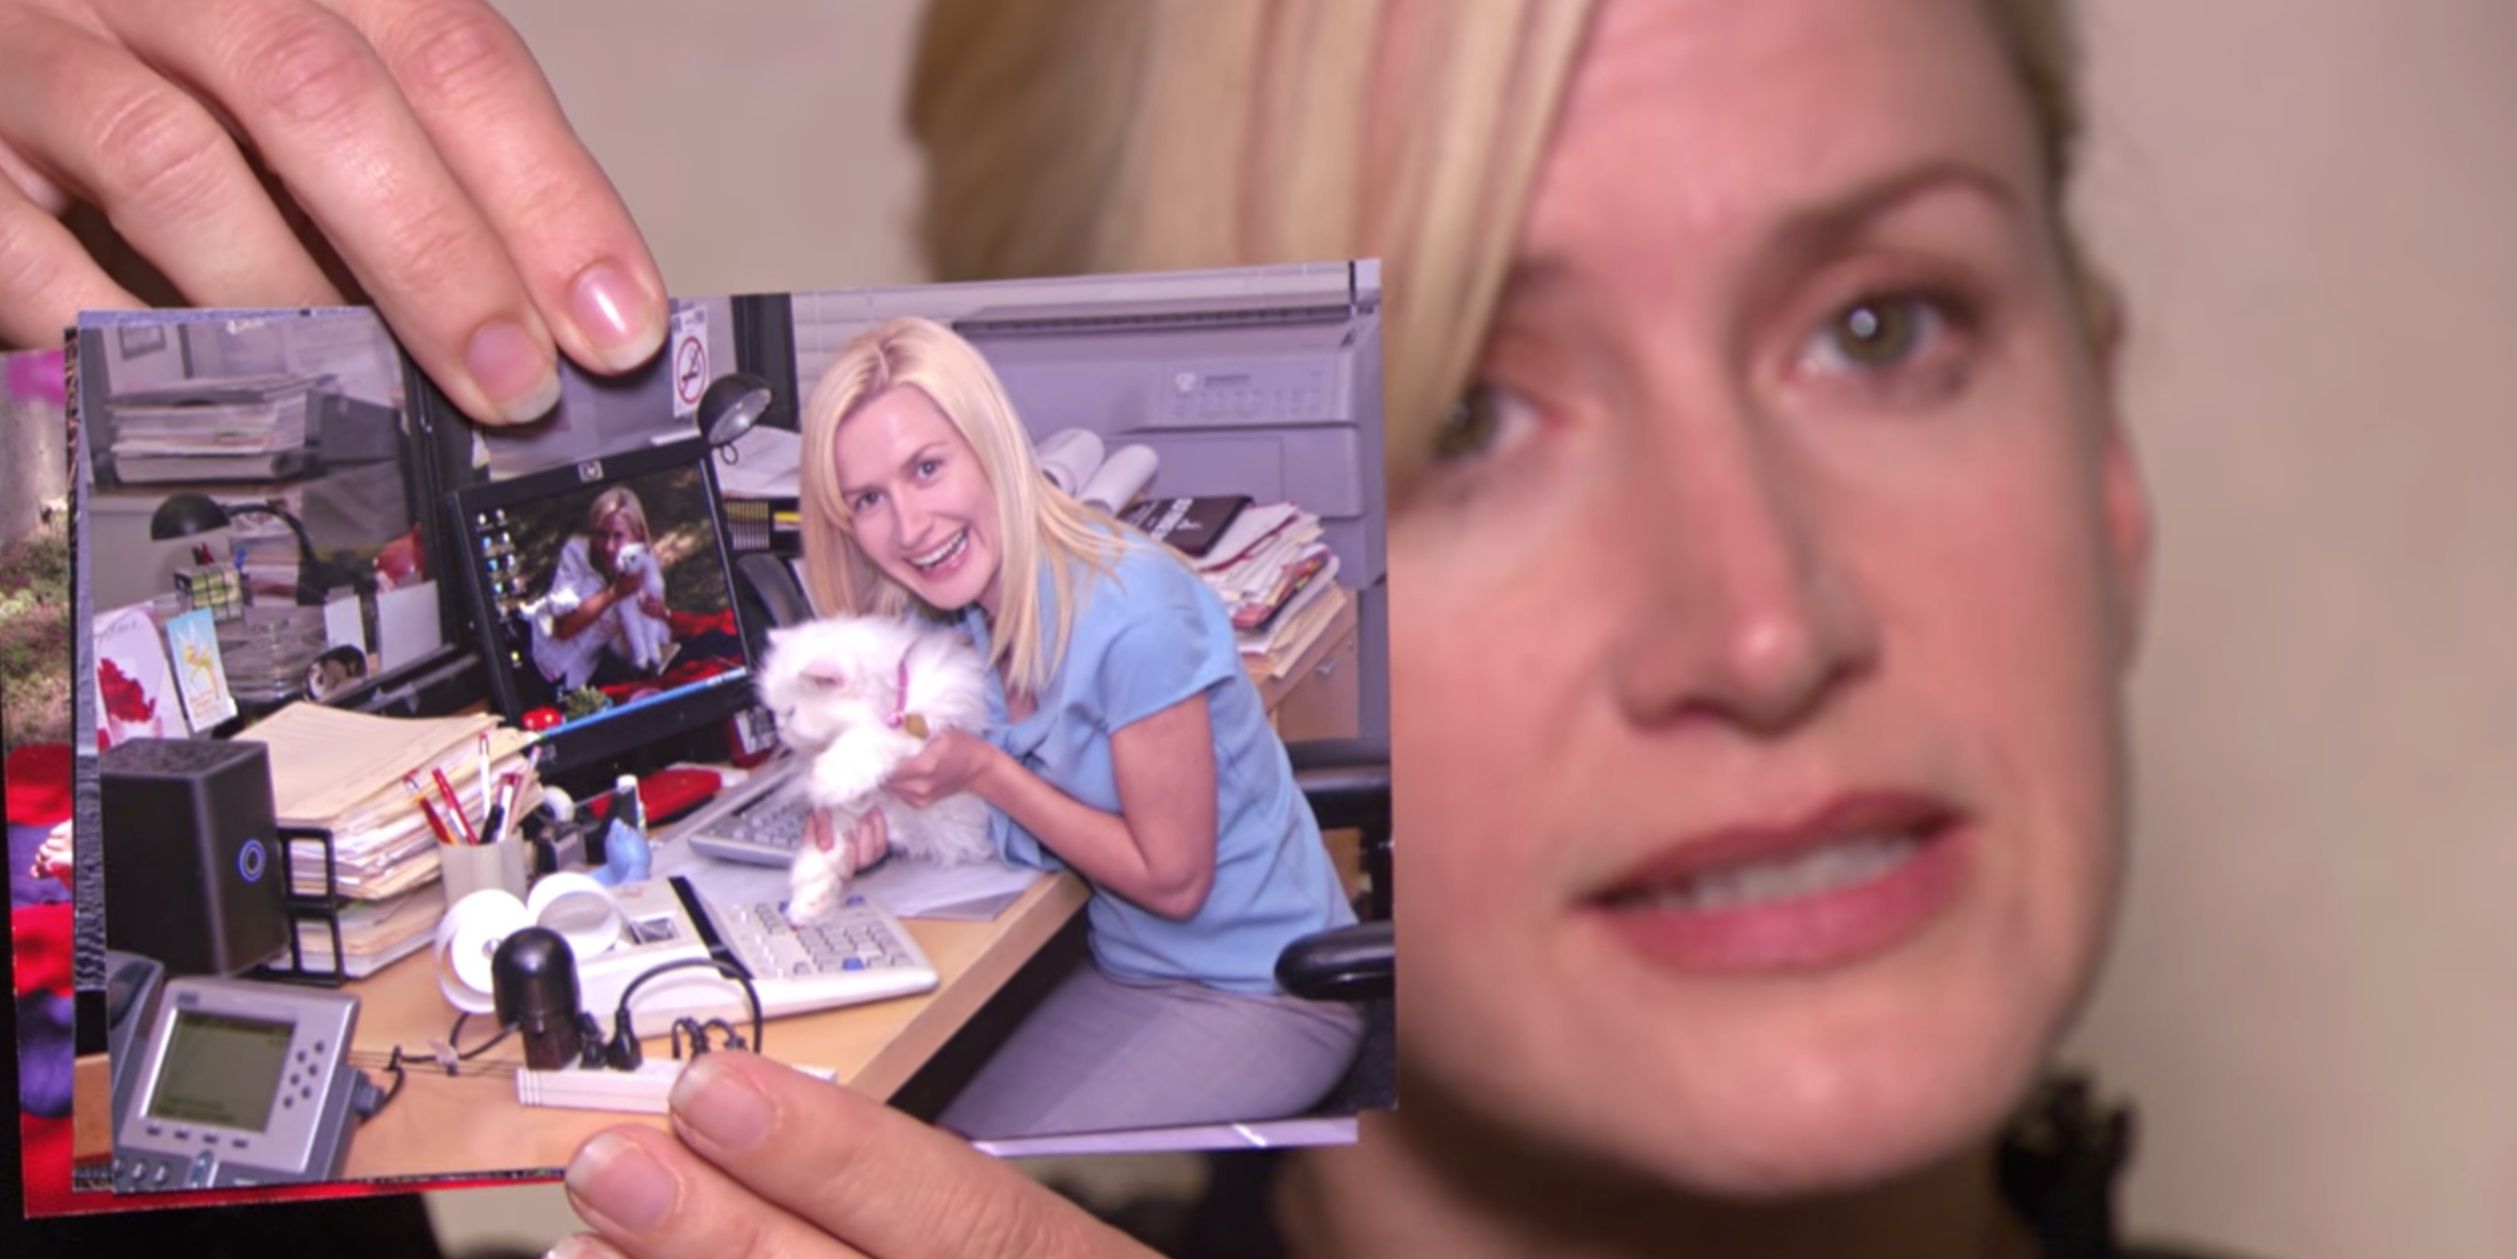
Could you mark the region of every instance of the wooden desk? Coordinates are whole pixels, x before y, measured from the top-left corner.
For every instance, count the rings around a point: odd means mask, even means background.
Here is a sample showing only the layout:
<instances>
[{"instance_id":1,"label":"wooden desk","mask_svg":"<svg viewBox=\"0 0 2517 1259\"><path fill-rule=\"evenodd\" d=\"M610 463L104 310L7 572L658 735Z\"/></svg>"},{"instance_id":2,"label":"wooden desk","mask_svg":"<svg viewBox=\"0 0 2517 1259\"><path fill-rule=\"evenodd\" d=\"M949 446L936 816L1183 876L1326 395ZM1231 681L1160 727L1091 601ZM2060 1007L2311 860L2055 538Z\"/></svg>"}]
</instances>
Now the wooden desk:
<instances>
[{"instance_id":1,"label":"wooden desk","mask_svg":"<svg viewBox=\"0 0 2517 1259\"><path fill-rule=\"evenodd\" d=\"M1355 737L1361 731L1358 596L1347 590L1344 603L1317 640L1299 656L1284 676L1271 678L1259 673L1264 666L1244 658L1244 669L1256 686L1280 737L1288 742L1310 739Z\"/></svg>"},{"instance_id":2,"label":"wooden desk","mask_svg":"<svg viewBox=\"0 0 2517 1259\"><path fill-rule=\"evenodd\" d=\"M405 1048L407 1081L395 1101L354 1135L344 1174L347 1179L435 1179L517 1171L557 1174L580 1143L602 1128L629 1121L667 1128L664 1116L527 1106L516 1101L514 1073L523 1063L522 1046L512 1038L462 1066L462 1075L449 1078L424 1056L427 1044L446 1035L456 1013L438 991L432 952L423 950L343 989L362 998L351 1062L384 1083L383 1069L395 1044ZM887 1100L954 1036L1085 904L1087 889L1073 874L1045 875L991 923L903 920L939 973L938 988L918 996L771 1020L763 1033L770 1056L797 1065L827 1068L858 1091ZM74 1158L102 1157L110 1152L109 1081L102 1055L93 1055L76 1076ZM492 1033L491 1019L478 1015L466 1024L467 1047ZM669 1038L658 1034L643 1042L649 1059L670 1059Z\"/></svg>"}]
</instances>

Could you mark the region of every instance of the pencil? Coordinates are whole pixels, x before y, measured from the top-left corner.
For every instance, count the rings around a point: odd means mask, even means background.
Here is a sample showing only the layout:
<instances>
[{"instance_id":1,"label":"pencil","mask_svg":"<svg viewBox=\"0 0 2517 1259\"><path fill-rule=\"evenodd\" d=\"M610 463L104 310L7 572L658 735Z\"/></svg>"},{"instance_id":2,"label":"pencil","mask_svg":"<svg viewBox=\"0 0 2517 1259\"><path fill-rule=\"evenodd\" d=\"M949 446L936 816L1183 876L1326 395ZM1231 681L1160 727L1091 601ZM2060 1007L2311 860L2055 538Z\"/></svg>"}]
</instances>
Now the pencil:
<instances>
[{"instance_id":1,"label":"pencil","mask_svg":"<svg viewBox=\"0 0 2517 1259\"><path fill-rule=\"evenodd\" d=\"M490 770L490 735L485 729L476 736L476 746L479 780L479 795L485 815L493 802L493 791Z\"/></svg>"}]
</instances>

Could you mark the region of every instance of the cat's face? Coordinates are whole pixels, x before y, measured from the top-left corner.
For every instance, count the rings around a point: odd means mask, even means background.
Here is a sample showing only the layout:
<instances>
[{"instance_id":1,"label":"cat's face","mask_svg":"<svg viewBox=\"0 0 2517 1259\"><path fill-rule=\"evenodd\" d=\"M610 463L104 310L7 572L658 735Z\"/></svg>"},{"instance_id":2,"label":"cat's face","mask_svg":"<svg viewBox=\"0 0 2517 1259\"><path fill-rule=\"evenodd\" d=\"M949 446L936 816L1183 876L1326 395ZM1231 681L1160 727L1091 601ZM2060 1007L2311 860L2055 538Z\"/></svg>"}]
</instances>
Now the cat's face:
<instances>
[{"instance_id":1,"label":"cat's face","mask_svg":"<svg viewBox=\"0 0 2517 1259\"><path fill-rule=\"evenodd\" d=\"M757 690L789 743L809 747L825 746L855 726L884 722L900 657L896 629L877 618L839 618L771 630Z\"/></svg>"}]
</instances>

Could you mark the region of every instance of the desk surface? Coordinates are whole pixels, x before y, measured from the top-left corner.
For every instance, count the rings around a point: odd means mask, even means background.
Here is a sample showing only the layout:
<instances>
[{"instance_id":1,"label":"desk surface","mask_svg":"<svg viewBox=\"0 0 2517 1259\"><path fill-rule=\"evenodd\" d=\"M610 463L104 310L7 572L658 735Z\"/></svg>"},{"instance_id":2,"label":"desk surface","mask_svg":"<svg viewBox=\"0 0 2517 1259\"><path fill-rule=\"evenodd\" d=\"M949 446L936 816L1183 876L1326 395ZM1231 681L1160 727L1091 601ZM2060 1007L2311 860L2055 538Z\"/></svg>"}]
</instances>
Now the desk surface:
<instances>
[{"instance_id":1,"label":"desk surface","mask_svg":"<svg viewBox=\"0 0 2517 1259\"><path fill-rule=\"evenodd\" d=\"M346 1179L443 1178L521 1171L558 1172L582 1141L601 1129L625 1122L667 1127L662 1115L525 1106L516 1100L514 1072L523 1064L522 1045L511 1038L463 1065L461 1076L448 1077L424 1056L430 1042L446 1037L456 1013L438 991L433 955L424 949L344 988L362 999L350 1060L379 1079L395 1044L405 1048L407 1082L392 1104L356 1132L344 1172ZM862 1093L888 1099L964 1026L1083 906L1088 891L1071 873L1042 877L992 922L903 920L939 973L938 988L916 996L772 1020L763 1031L770 1057L799 1065L827 1068ZM110 1148L108 1077L102 1054L80 1064L74 1113L81 1117L73 1157L103 1157ZM643 1042L650 1059L670 1059L668 1037L654 1035ZM476 1017L465 1026L468 1044L490 1034L489 1019Z\"/></svg>"},{"instance_id":2,"label":"desk surface","mask_svg":"<svg viewBox=\"0 0 2517 1259\"><path fill-rule=\"evenodd\" d=\"M1044 876L992 923L904 920L941 976L938 988L924 995L772 1020L763 1033L769 1056L798 1065L827 1068L860 1092L887 1099L963 1026L1083 905L1087 891L1073 875ZM525 1106L515 1100L514 1071L522 1065L522 1046L511 1038L448 1077L428 1062L411 1068L401 1096L356 1134L345 1172L351 1178L443 1176L488 1171L561 1168L580 1143L600 1129L628 1121L666 1127L663 1116ZM383 1066L393 1045L415 1050L446 1034L454 1014L438 991L433 956L423 951L347 988L363 998L351 1061L374 1072ZM666 1037L654 1036L644 1042L650 1058L670 1058ZM486 1018L467 1024L467 1038L488 1033Z\"/></svg>"}]
</instances>

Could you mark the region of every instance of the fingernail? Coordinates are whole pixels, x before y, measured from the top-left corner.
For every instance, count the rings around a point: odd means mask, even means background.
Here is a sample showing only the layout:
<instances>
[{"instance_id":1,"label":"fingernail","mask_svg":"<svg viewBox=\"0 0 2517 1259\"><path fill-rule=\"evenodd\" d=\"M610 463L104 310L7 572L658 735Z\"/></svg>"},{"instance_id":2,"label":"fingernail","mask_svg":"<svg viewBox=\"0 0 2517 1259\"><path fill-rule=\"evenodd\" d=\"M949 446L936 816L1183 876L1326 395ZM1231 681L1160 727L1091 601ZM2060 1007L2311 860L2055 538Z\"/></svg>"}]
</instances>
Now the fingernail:
<instances>
[{"instance_id":1,"label":"fingernail","mask_svg":"<svg viewBox=\"0 0 2517 1259\"><path fill-rule=\"evenodd\" d=\"M504 319L491 322L474 334L465 351L465 367L506 422L521 423L539 418L557 404L560 387L554 364L520 323Z\"/></svg>"},{"instance_id":2,"label":"fingernail","mask_svg":"<svg viewBox=\"0 0 2517 1259\"><path fill-rule=\"evenodd\" d=\"M545 1253L545 1259L604 1259L605 1251L597 1246L583 1234L572 1234L562 1240Z\"/></svg>"},{"instance_id":3,"label":"fingernail","mask_svg":"<svg viewBox=\"0 0 2517 1259\"><path fill-rule=\"evenodd\" d=\"M649 359L662 344L664 329L656 303L625 267L606 259L590 265L578 274L571 287L571 313L578 327L606 367L616 371L627 370Z\"/></svg>"},{"instance_id":4,"label":"fingernail","mask_svg":"<svg viewBox=\"0 0 2517 1259\"><path fill-rule=\"evenodd\" d=\"M632 1232L646 1232L661 1222L672 1207L679 1186L672 1175L634 1143L613 1133L601 1133L589 1141L567 1168L565 1185L585 1206Z\"/></svg>"},{"instance_id":5,"label":"fingernail","mask_svg":"<svg viewBox=\"0 0 2517 1259\"><path fill-rule=\"evenodd\" d=\"M670 1105L675 1115L695 1132L729 1151L755 1147L767 1135L773 1116L768 1100L713 1057L702 1057L682 1073L671 1092Z\"/></svg>"}]
</instances>

